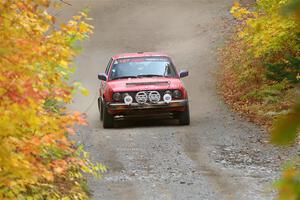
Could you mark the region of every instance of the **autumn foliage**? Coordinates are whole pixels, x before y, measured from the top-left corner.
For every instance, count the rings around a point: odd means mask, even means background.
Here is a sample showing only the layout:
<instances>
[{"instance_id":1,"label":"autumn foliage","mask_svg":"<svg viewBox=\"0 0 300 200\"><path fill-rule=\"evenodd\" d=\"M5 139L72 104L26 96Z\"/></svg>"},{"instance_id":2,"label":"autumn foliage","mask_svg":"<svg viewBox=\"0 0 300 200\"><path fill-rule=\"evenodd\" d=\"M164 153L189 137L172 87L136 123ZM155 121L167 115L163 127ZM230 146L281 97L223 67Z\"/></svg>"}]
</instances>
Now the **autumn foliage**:
<instances>
[{"instance_id":1,"label":"autumn foliage","mask_svg":"<svg viewBox=\"0 0 300 200\"><path fill-rule=\"evenodd\" d=\"M299 94L300 70L300 0L258 0L254 8L246 8L237 3L232 6L231 13L235 19L236 26L233 34L226 45L221 51L222 74L220 87L225 100L234 109L258 124L264 125L271 130L271 143L279 145L291 145L296 143L300 125L300 109ZM296 158L285 166L280 180L277 181L275 185L278 190L278 199L283 200L295 200L300 198L300 179L299 158Z\"/></svg>"},{"instance_id":2,"label":"autumn foliage","mask_svg":"<svg viewBox=\"0 0 300 200\"><path fill-rule=\"evenodd\" d=\"M284 9L292 2L289 0L261 0L256 2L255 8L246 8L237 3L233 5L231 12L236 24L234 32L227 44L221 52L221 63L223 67L223 72L221 88L225 100L236 110L246 116L252 121L256 123L267 127L271 127L273 120L279 116L286 113L295 102L297 94L298 88L300 69L300 51L299 28L296 15L292 14L284 14Z\"/></svg>"},{"instance_id":3,"label":"autumn foliage","mask_svg":"<svg viewBox=\"0 0 300 200\"><path fill-rule=\"evenodd\" d=\"M82 171L96 174L106 169L101 165L94 165L88 160L85 152L68 139L68 136L75 133L74 124L85 125L86 123L81 113L67 111L65 104L71 103L73 91L77 88L70 84L70 74L75 70L69 65L78 52L77 48L78 42L87 38L92 32L92 27L84 21L88 19L85 13L81 13L65 24L58 25L54 16L50 15L46 10L53 5L49 0L1 0L0 5L0 199L86 199L87 195L83 187Z\"/></svg>"}]
</instances>

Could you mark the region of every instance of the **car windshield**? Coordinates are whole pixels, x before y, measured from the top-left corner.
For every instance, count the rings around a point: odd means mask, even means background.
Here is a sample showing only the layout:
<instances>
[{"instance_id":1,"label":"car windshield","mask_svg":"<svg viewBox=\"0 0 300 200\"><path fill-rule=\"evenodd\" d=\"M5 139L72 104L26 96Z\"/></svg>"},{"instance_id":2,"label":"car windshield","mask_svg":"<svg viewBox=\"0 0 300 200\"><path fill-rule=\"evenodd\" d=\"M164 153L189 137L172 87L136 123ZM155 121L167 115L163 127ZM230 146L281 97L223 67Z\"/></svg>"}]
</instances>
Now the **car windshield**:
<instances>
[{"instance_id":1,"label":"car windshield","mask_svg":"<svg viewBox=\"0 0 300 200\"><path fill-rule=\"evenodd\" d=\"M114 61L110 75L110 79L112 80L124 78L129 78L152 77L175 77L176 73L174 67L169 59L164 57L143 57L141 58L131 58L119 59Z\"/></svg>"}]
</instances>

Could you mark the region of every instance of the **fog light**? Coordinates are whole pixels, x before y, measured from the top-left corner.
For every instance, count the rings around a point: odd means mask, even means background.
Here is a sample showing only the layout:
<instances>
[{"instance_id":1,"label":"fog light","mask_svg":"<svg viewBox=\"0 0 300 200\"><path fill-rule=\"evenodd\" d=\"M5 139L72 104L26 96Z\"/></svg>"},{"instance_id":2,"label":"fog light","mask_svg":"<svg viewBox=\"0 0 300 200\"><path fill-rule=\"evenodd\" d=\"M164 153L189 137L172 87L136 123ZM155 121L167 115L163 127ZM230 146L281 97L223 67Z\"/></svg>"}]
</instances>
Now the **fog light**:
<instances>
[{"instance_id":1,"label":"fog light","mask_svg":"<svg viewBox=\"0 0 300 200\"><path fill-rule=\"evenodd\" d=\"M164 94L163 99L165 103L170 103L172 99L172 96L169 94Z\"/></svg>"},{"instance_id":2,"label":"fog light","mask_svg":"<svg viewBox=\"0 0 300 200\"><path fill-rule=\"evenodd\" d=\"M129 95L128 95L124 97L124 102L126 105L130 105L133 101L133 98Z\"/></svg>"}]
</instances>

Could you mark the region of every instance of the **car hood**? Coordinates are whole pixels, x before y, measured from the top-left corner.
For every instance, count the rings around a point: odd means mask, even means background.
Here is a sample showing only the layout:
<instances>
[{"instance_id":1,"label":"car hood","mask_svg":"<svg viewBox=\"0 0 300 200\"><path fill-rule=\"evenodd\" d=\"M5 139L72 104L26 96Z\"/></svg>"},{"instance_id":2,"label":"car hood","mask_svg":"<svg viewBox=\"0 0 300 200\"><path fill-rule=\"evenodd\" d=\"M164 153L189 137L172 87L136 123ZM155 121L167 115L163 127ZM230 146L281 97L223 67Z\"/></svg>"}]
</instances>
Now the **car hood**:
<instances>
[{"instance_id":1,"label":"car hood","mask_svg":"<svg viewBox=\"0 0 300 200\"><path fill-rule=\"evenodd\" d=\"M108 86L115 92L135 91L148 90L158 90L175 89L179 89L183 87L182 84L181 80L178 78L154 77L148 78L150 77L147 77L143 78L132 78L115 80L107 82Z\"/></svg>"}]
</instances>

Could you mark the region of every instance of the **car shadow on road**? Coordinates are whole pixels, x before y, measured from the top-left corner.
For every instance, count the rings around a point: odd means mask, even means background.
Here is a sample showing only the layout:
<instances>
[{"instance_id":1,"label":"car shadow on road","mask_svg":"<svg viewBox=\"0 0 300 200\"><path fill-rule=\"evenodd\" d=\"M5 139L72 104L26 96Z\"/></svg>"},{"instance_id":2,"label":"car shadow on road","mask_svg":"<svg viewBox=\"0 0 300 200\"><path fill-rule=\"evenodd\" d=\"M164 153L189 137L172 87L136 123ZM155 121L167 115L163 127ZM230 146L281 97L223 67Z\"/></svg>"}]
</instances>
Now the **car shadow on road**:
<instances>
[{"instance_id":1,"label":"car shadow on road","mask_svg":"<svg viewBox=\"0 0 300 200\"><path fill-rule=\"evenodd\" d=\"M165 126L163 127L174 126L179 126L178 121L173 119L142 119L138 120L117 120L115 123L114 129L115 128L120 129L129 128L133 128L150 127L158 127Z\"/></svg>"}]
</instances>

